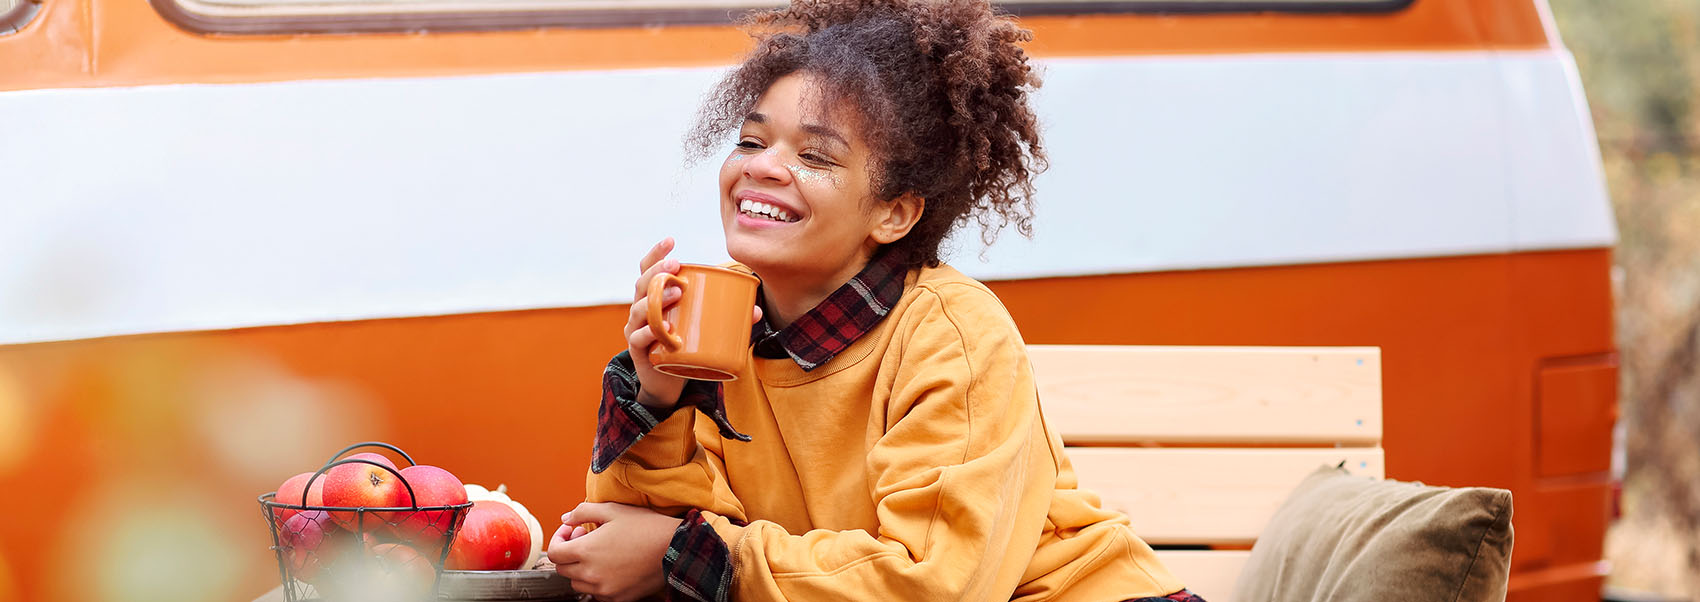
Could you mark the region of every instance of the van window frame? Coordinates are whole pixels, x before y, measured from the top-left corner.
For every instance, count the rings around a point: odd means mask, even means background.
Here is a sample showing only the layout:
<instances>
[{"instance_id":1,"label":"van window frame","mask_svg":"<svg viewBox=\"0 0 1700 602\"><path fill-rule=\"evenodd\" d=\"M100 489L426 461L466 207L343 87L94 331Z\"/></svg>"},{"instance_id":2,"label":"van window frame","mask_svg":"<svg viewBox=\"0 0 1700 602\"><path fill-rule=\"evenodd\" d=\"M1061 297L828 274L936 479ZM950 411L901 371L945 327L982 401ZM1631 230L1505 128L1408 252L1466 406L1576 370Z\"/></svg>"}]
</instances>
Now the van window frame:
<instances>
[{"instance_id":1,"label":"van window frame","mask_svg":"<svg viewBox=\"0 0 1700 602\"><path fill-rule=\"evenodd\" d=\"M1343 14L1388 13L1402 11L1417 0L1101 0L1035 0L1011 2L996 2L997 6L1017 16L1098 14L1212 14L1257 13Z\"/></svg>"},{"instance_id":2,"label":"van window frame","mask_svg":"<svg viewBox=\"0 0 1700 602\"><path fill-rule=\"evenodd\" d=\"M291 34L332 34L435 31L488 31L545 28L585 29L730 24L747 11L764 9L767 5L743 6L644 8L574 8L565 0L557 7L537 9L493 10L363 11L356 7L368 6L349 1L346 12L297 13L293 11L265 14L263 10L240 9L241 16L196 10L203 0L148 0L158 13L180 28L200 34L240 35ZM1271 12L1318 14L1387 13L1401 11L1417 0L1023 0L1014 2L997 2L998 8L1017 16L1112 14L1211 14ZM476 6L476 0L458 0L468 6ZM451 7L456 0L444 0Z\"/></svg>"},{"instance_id":3,"label":"van window frame","mask_svg":"<svg viewBox=\"0 0 1700 602\"><path fill-rule=\"evenodd\" d=\"M10 35L22 30L34 17L40 11L40 0L15 0L15 4L11 7L0 12L0 36Z\"/></svg>"}]
</instances>

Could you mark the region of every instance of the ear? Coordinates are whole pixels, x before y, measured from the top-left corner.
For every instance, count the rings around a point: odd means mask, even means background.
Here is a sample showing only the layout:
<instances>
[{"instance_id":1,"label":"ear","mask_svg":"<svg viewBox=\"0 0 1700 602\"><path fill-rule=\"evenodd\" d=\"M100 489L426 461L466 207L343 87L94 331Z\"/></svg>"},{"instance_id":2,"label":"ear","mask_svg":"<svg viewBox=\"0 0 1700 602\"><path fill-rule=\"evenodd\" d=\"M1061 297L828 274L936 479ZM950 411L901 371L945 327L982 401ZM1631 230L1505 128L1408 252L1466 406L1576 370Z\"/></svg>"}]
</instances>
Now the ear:
<instances>
[{"instance_id":1,"label":"ear","mask_svg":"<svg viewBox=\"0 0 1700 602\"><path fill-rule=\"evenodd\" d=\"M881 205L881 214L869 236L879 244L889 244L903 238L919 221L924 213L925 203L924 199L912 193L905 193L894 199Z\"/></svg>"}]
</instances>

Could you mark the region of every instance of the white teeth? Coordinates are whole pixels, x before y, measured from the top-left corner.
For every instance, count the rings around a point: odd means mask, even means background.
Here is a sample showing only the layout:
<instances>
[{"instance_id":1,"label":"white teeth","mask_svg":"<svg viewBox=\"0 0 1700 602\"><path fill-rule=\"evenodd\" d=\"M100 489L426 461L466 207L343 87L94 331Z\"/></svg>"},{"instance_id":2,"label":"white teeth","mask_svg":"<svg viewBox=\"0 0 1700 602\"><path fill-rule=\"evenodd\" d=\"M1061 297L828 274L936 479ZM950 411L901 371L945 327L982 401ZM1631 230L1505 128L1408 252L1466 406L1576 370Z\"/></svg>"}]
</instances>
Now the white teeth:
<instances>
[{"instance_id":1,"label":"white teeth","mask_svg":"<svg viewBox=\"0 0 1700 602\"><path fill-rule=\"evenodd\" d=\"M788 212L775 206L746 199L739 202L739 211L754 216L758 216L778 221L789 222L794 221Z\"/></svg>"}]
</instances>

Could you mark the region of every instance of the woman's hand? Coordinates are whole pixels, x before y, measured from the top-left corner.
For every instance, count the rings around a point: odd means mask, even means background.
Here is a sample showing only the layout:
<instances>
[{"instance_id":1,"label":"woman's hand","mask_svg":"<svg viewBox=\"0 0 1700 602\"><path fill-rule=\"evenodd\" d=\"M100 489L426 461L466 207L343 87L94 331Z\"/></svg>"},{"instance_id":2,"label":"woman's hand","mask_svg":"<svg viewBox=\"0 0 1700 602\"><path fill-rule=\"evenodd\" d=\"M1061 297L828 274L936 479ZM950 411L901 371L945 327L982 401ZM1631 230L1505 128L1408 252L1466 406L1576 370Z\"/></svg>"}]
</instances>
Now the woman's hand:
<instances>
[{"instance_id":1,"label":"woman's hand","mask_svg":"<svg viewBox=\"0 0 1700 602\"><path fill-rule=\"evenodd\" d=\"M668 236L658 243L640 259L640 276L636 283L634 299L623 331L640 385L637 401L647 406L659 408L670 408L676 405L686 380L656 371L649 358L649 351L658 341L648 322L648 289L651 280L661 273L677 274L680 262L665 257L674 249L674 240ZM667 286L663 294L663 308L671 307L683 294L676 286Z\"/></svg>"},{"instance_id":2,"label":"woman's hand","mask_svg":"<svg viewBox=\"0 0 1700 602\"><path fill-rule=\"evenodd\" d=\"M564 524L554 533L546 554L559 574L571 580L574 591L612 602L635 600L660 592L665 585L663 558L681 521L646 508L614 503L583 503L562 518ZM587 530L586 524L596 524L595 530Z\"/></svg>"},{"instance_id":3,"label":"woman's hand","mask_svg":"<svg viewBox=\"0 0 1700 602\"><path fill-rule=\"evenodd\" d=\"M666 257L674 248L675 242L670 236L656 244L640 261L640 276L636 282L634 299L623 331L640 385L637 401L646 406L665 409L674 407L679 399L686 380L659 372L654 367L649 358L650 349L658 342L654 332L648 326L648 291L651 280L661 274L678 274L680 262ZM669 308L680 299L682 292L675 286L667 286L663 293L663 308ZM752 308L752 324L759 321L762 313L759 305Z\"/></svg>"}]
</instances>

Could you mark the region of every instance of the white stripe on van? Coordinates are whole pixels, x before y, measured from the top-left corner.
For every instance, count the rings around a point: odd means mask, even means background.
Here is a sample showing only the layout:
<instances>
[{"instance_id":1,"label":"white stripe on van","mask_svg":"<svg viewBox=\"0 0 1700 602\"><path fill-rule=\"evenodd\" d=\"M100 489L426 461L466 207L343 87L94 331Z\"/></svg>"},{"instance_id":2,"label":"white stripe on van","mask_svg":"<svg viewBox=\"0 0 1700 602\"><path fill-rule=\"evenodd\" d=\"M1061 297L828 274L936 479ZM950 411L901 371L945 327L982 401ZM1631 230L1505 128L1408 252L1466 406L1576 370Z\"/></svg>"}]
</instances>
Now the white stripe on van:
<instances>
[{"instance_id":1,"label":"white stripe on van","mask_svg":"<svg viewBox=\"0 0 1700 602\"><path fill-rule=\"evenodd\" d=\"M0 92L0 258L0 343L338 320L612 303L629 299L637 256L664 235L680 238L679 258L720 260L713 161L683 171L678 140L717 69L659 70ZM1038 98L1054 168L1039 180L1040 219L1032 242L1007 233L981 262L977 236L962 237L953 263L982 279L1002 279L1611 246L1616 236L1589 121L1568 53L1552 51L1251 55L1050 60L1043 63L1047 81Z\"/></svg>"}]
</instances>

